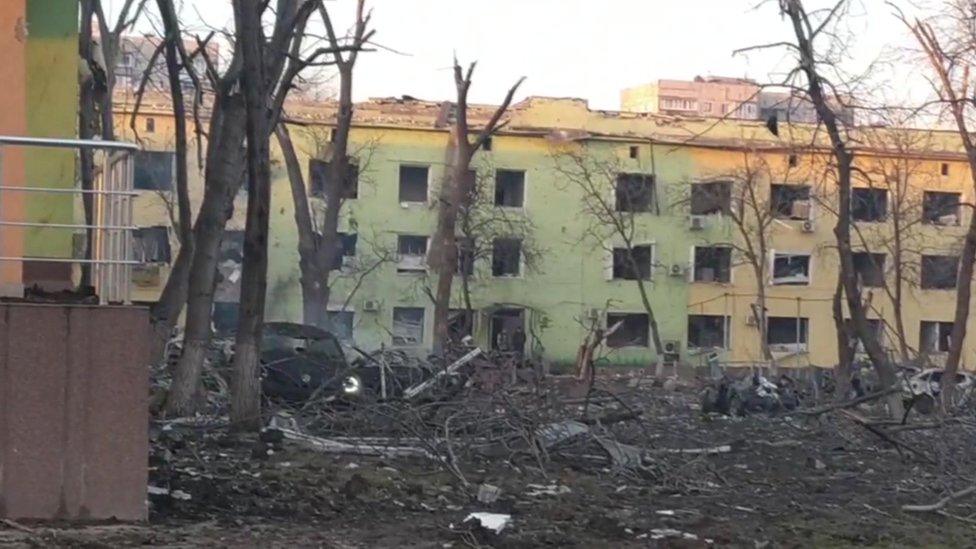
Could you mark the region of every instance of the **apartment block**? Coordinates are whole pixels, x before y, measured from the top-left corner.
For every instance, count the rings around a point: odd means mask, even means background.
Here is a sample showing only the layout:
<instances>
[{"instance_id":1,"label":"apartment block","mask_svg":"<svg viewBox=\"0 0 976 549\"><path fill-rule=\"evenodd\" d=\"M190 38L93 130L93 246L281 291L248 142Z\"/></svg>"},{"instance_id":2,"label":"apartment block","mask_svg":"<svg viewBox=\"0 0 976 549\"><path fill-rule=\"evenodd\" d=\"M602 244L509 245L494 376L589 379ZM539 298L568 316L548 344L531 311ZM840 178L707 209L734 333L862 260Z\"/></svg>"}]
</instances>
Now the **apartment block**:
<instances>
[{"instance_id":1,"label":"apartment block","mask_svg":"<svg viewBox=\"0 0 976 549\"><path fill-rule=\"evenodd\" d=\"M530 351L554 361L571 362L590 325L620 326L607 343L614 363L644 365L656 360L650 322L638 286L645 286L668 360L703 365L710 357L735 366L775 360L784 367L831 366L838 359L831 306L838 270L832 230L835 193L828 148L812 126L799 124L786 133L794 142L771 135L762 121L714 120L647 113L592 111L583 100L530 97L510 108L507 125L474 158L472 169L482 191L484 214L505 220L493 234L458 235L462 244L458 272L468 276L474 314L471 334L481 346L495 346L518 325L528 334ZM345 202L340 227L343 255L336 263L331 310L337 333L364 348L391 346L424 352L432 344L432 274L426 263L436 216L435 196L446 177L452 104L393 98L358 103L351 138L356 163L355 184ZM855 260L872 321L891 353L922 351L936 362L946 349L953 311L955 255L970 213L960 205L972 200L965 157L951 132L864 128L858 138L858 176L852 196L857 238ZM147 101L139 118L154 118L156 134L143 136L150 149L137 158L136 178L139 231L135 248L146 263L138 272L138 300L150 302L157 298L177 249L165 199L172 191L171 120L161 102ZM268 319L300 321L302 313L294 207L280 152L273 149L273 170ZM292 134L303 166L314 216L322 216L321 165L328 159L333 105L312 103L291 106ZM215 324L218 330L234 328L246 189L238 197L221 253ZM627 223L626 239L593 214L594 199ZM895 219L910 227L911 250L893 248ZM469 109L473 126L483 123L495 107L476 104ZM192 202L201 200L201 169L191 168ZM460 283L454 283L454 319L465 315ZM582 186L578 178L581 165L601 175ZM973 363L976 346L968 345L963 362ZM897 306L892 297L898 283L904 297ZM911 151L897 146L910 136Z\"/></svg>"}]
</instances>

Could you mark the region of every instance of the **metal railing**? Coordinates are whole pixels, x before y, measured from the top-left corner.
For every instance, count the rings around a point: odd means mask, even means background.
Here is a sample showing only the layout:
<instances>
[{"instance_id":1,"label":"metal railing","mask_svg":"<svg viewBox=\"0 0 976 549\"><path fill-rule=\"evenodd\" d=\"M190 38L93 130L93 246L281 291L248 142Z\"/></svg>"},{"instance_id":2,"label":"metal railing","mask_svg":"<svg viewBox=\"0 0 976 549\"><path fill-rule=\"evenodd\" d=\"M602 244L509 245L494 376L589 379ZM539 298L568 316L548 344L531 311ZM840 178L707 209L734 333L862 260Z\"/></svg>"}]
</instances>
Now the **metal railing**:
<instances>
[{"instance_id":1,"label":"metal railing","mask_svg":"<svg viewBox=\"0 0 976 549\"><path fill-rule=\"evenodd\" d=\"M0 219L0 227L11 227L76 231L80 230L91 231L91 258L33 256L0 254L0 261L91 264L92 278L100 303L129 303L132 266L141 263L132 259L133 204L133 197L139 194L133 190L133 152L140 149L137 145L123 142L92 140L41 138L0 135L0 167L2 169L4 150L9 147L27 147L53 149L90 150L96 153L93 189L6 185L0 168L0 205L5 193L65 194L77 197L92 196L92 223L66 223L24 219L23 212L15 212L19 219Z\"/></svg>"}]
</instances>

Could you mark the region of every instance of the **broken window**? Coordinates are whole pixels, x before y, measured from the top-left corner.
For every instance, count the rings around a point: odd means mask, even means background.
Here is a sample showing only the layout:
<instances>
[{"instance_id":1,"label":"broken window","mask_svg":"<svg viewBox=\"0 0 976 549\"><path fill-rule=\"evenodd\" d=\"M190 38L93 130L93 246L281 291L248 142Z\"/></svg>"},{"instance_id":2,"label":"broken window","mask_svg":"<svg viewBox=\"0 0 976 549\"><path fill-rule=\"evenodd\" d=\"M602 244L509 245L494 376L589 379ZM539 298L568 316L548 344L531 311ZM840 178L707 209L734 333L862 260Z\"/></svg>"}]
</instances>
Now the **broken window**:
<instances>
[{"instance_id":1,"label":"broken window","mask_svg":"<svg viewBox=\"0 0 976 549\"><path fill-rule=\"evenodd\" d=\"M887 215L887 191L883 189L871 188L853 188L851 195L851 215L853 220L865 222L879 222L884 220Z\"/></svg>"},{"instance_id":2,"label":"broken window","mask_svg":"<svg viewBox=\"0 0 976 549\"><path fill-rule=\"evenodd\" d=\"M514 170L497 170L495 178L495 193L494 204L498 206L518 208L522 208L524 201L524 188L525 172Z\"/></svg>"},{"instance_id":3,"label":"broken window","mask_svg":"<svg viewBox=\"0 0 976 549\"><path fill-rule=\"evenodd\" d=\"M240 298L240 285L242 273L243 251L244 232L240 230L228 230L223 233L218 255L218 268L217 285L215 291L215 300L230 303L237 303Z\"/></svg>"},{"instance_id":4,"label":"broken window","mask_svg":"<svg viewBox=\"0 0 976 549\"><path fill-rule=\"evenodd\" d=\"M235 333L238 325L239 309L239 303L235 302L230 302L214 301L212 311L212 320L214 332L221 336L226 336Z\"/></svg>"},{"instance_id":5,"label":"broken window","mask_svg":"<svg viewBox=\"0 0 976 549\"><path fill-rule=\"evenodd\" d=\"M885 254L880 253L857 252L852 254L855 272L860 282L863 287L880 287L884 286L885 261Z\"/></svg>"},{"instance_id":6,"label":"broken window","mask_svg":"<svg viewBox=\"0 0 976 549\"><path fill-rule=\"evenodd\" d=\"M309 160L310 186L311 195L314 196L327 199L327 185L330 166L330 163L322 160L313 158ZM343 199L354 199L358 198L358 186L359 168L357 164L350 162L347 166L347 175L345 181L342 182L344 188Z\"/></svg>"},{"instance_id":7,"label":"broken window","mask_svg":"<svg viewBox=\"0 0 976 549\"><path fill-rule=\"evenodd\" d=\"M640 279L647 280L651 279L653 250L651 245L645 245L643 246L634 246L630 248L614 248L612 252L613 256L613 279L634 280Z\"/></svg>"},{"instance_id":8,"label":"broken window","mask_svg":"<svg viewBox=\"0 0 976 549\"><path fill-rule=\"evenodd\" d=\"M930 255L922 255L921 262L920 284L922 289L951 289L956 288L959 256Z\"/></svg>"},{"instance_id":9,"label":"broken window","mask_svg":"<svg viewBox=\"0 0 976 549\"><path fill-rule=\"evenodd\" d=\"M521 240L510 238L496 238L493 243L492 268L492 274L496 277L512 277L519 276L521 271L520 267L521 259Z\"/></svg>"},{"instance_id":10,"label":"broken window","mask_svg":"<svg viewBox=\"0 0 976 549\"><path fill-rule=\"evenodd\" d=\"M923 195L922 214L923 223L930 224L952 226L960 224L960 217L959 206L961 198L960 193L931 191L925 191Z\"/></svg>"},{"instance_id":11,"label":"broken window","mask_svg":"<svg viewBox=\"0 0 976 549\"><path fill-rule=\"evenodd\" d=\"M953 322L929 321L921 321L920 326L920 351L924 353L945 353L949 351L953 326Z\"/></svg>"},{"instance_id":12,"label":"broken window","mask_svg":"<svg viewBox=\"0 0 976 549\"><path fill-rule=\"evenodd\" d=\"M136 151L134 155L134 172L133 185L135 190L145 190L168 191L172 190L175 176L175 153L163 151Z\"/></svg>"},{"instance_id":13,"label":"broken window","mask_svg":"<svg viewBox=\"0 0 976 549\"><path fill-rule=\"evenodd\" d=\"M807 350L809 322L809 318L785 317L767 317L767 343L774 352L803 352Z\"/></svg>"},{"instance_id":14,"label":"broken window","mask_svg":"<svg viewBox=\"0 0 976 549\"><path fill-rule=\"evenodd\" d=\"M393 320L392 341L394 345L413 346L418 346L423 344L424 338L424 322L425 312L424 308L418 307L393 307Z\"/></svg>"},{"instance_id":15,"label":"broken window","mask_svg":"<svg viewBox=\"0 0 976 549\"><path fill-rule=\"evenodd\" d=\"M426 258L428 237L421 235L398 235L398 258L397 271L401 273L423 271L426 269Z\"/></svg>"},{"instance_id":16,"label":"broken window","mask_svg":"<svg viewBox=\"0 0 976 549\"><path fill-rule=\"evenodd\" d=\"M718 315L688 315L688 348L693 349L727 349L730 317Z\"/></svg>"},{"instance_id":17,"label":"broken window","mask_svg":"<svg viewBox=\"0 0 976 549\"><path fill-rule=\"evenodd\" d=\"M410 202L428 202L428 191L429 169L427 166L410 166L402 165L399 169L399 200L401 203Z\"/></svg>"},{"instance_id":18,"label":"broken window","mask_svg":"<svg viewBox=\"0 0 976 549\"><path fill-rule=\"evenodd\" d=\"M731 248L723 246L696 246L694 250L694 282L713 282L726 283L730 282L731 274Z\"/></svg>"},{"instance_id":19,"label":"broken window","mask_svg":"<svg viewBox=\"0 0 976 549\"><path fill-rule=\"evenodd\" d=\"M358 237L358 233L347 233L337 232L339 250L334 258L332 268L335 269L341 269L342 267L351 265L352 261L356 254L356 248Z\"/></svg>"},{"instance_id":20,"label":"broken window","mask_svg":"<svg viewBox=\"0 0 976 549\"><path fill-rule=\"evenodd\" d=\"M618 174L615 187L616 195L616 210L620 212L651 212L654 201L654 176L645 174Z\"/></svg>"},{"instance_id":21,"label":"broken window","mask_svg":"<svg viewBox=\"0 0 976 549\"><path fill-rule=\"evenodd\" d=\"M171 259L171 251L167 226L154 226L140 228L133 230L132 237L133 260L144 264L157 263L169 263Z\"/></svg>"},{"instance_id":22,"label":"broken window","mask_svg":"<svg viewBox=\"0 0 976 549\"><path fill-rule=\"evenodd\" d=\"M472 276L474 272L474 266L476 250L474 239L466 237L458 237L456 243L458 249L457 264L455 274L462 274L466 276Z\"/></svg>"},{"instance_id":23,"label":"broken window","mask_svg":"<svg viewBox=\"0 0 976 549\"><path fill-rule=\"evenodd\" d=\"M771 188L770 207L775 217L782 219L809 220L811 216L810 186L804 185L772 184Z\"/></svg>"},{"instance_id":24,"label":"broken window","mask_svg":"<svg viewBox=\"0 0 976 549\"><path fill-rule=\"evenodd\" d=\"M327 311L327 315L330 325L330 331L341 341L353 341L354 321L354 311Z\"/></svg>"},{"instance_id":25,"label":"broken window","mask_svg":"<svg viewBox=\"0 0 976 549\"><path fill-rule=\"evenodd\" d=\"M713 182L699 183L691 185L691 202L690 213L693 215L706 215L719 213L728 214L730 210L732 185L731 181L717 181Z\"/></svg>"},{"instance_id":26,"label":"broken window","mask_svg":"<svg viewBox=\"0 0 976 549\"><path fill-rule=\"evenodd\" d=\"M606 325L608 330L612 329L616 324L622 323L606 340L608 347L614 348L627 347L649 347L649 321L647 313L607 313Z\"/></svg>"},{"instance_id":27,"label":"broken window","mask_svg":"<svg viewBox=\"0 0 976 549\"><path fill-rule=\"evenodd\" d=\"M800 254L780 253L778 252L774 254L772 283L775 285L805 285L809 284L810 278L810 254Z\"/></svg>"},{"instance_id":28,"label":"broken window","mask_svg":"<svg viewBox=\"0 0 976 549\"><path fill-rule=\"evenodd\" d=\"M146 133L155 133L155 119L151 117L147 117L145 120L145 124L144 128Z\"/></svg>"}]
</instances>

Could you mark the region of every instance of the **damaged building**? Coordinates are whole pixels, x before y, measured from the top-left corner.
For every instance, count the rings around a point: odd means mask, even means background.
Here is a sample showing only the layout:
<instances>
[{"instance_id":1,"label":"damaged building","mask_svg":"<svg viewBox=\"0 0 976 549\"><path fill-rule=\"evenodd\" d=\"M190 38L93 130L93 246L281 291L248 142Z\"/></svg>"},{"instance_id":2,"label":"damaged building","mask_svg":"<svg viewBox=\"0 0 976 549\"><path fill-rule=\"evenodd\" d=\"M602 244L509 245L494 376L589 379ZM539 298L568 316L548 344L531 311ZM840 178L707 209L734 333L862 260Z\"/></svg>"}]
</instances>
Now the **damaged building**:
<instances>
[{"instance_id":1,"label":"damaged building","mask_svg":"<svg viewBox=\"0 0 976 549\"><path fill-rule=\"evenodd\" d=\"M838 274L829 186L821 175L829 168L825 153L799 154L792 144L770 134L760 121L715 120L666 114L594 111L583 100L530 97L510 107L506 125L474 157L471 174L484 184L484 208L495 208L510 226L487 235L459 235L458 275L468 277L473 311L465 310L459 282L454 284L449 331L456 340L470 334L484 348L504 346L518 328L527 335L526 350L555 362L572 362L589 325L620 326L607 341L614 363L646 364L655 360L654 337L636 284L645 283L668 361L702 364L716 354L729 365L762 362L765 346L786 366L833 365L837 355L830 304ZM337 260L330 311L338 336L366 349L390 346L426 352L433 343L433 307L428 294L435 282L428 260L436 223L436 197L446 176L452 104L406 98L375 99L357 104L350 140L355 151L339 228L342 251ZM171 121L162 102L147 97L138 116L154 118L155 133L141 136L149 151L136 157L136 206L142 274L134 289L137 301L150 302L158 297L179 246L169 225L163 195L171 192ZM932 242L945 242L968 223L965 157L947 135L934 133L928 139L945 141L913 156L919 170L932 175L917 182L918 230L938 235ZM268 320L300 321L302 312L294 208L284 170L276 168L272 185ZM951 320L955 264L948 248L918 259L917 279L906 289L905 317L908 342L940 354L944 340L940 326ZM288 109L296 124L291 131L308 184L310 204L317 221L324 215L328 160L308 156L331 135L335 105L298 101ZM611 162L615 169L600 184L613 211L633 224L627 243L610 231L594 239L592 220L582 209L583 190L567 181L556 165L565 154ZM214 321L217 329L234 328L240 264L236 236L242 229L246 190L237 199L222 253ZM741 178L745 161L765 166L753 189L769 225L761 282L744 253L745 243L732 220L751 211ZM858 181L852 193L852 218L867 230L887 231L897 208L887 187ZM866 292L890 283L891 258L874 249L855 253L855 269ZM858 161L868 165L899 156L883 147L859 152ZM487 121L495 106L471 104L468 115L474 127ZM874 291L874 317L886 317L893 310L882 291ZM757 282L765 288L766 331L757 324ZM192 199L198 204L202 191L196 170L191 170ZM795 124L792 135L801 140L813 135L813 127ZM133 106L120 99L118 120L126 120ZM523 219L530 231L506 230Z\"/></svg>"}]
</instances>

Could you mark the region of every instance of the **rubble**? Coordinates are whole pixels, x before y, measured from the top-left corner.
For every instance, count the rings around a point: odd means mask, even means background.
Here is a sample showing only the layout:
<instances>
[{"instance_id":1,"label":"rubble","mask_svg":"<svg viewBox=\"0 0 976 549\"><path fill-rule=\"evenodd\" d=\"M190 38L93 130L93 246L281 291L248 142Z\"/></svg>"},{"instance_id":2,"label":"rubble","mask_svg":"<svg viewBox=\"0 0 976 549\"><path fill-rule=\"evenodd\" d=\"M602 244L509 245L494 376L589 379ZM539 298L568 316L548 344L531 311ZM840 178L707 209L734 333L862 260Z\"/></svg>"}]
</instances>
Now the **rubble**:
<instances>
[{"instance_id":1,"label":"rubble","mask_svg":"<svg viewBox=\"0 0 976 549\"><path fill-rule=\"evenodd\" d=\"M732 416L709 414L695 402L701 386L686 380L666 387L640 372L596 375L592 380L555 376L530 383L481 383L477 371L504 371L491 355L465 348L444 359L422 359L387 350L359 360L389 365L388 392L346 402L318 398L299 403L268 401L268 425L257 437L230 433L219 400L210 415L153 424L150 507L155 524L210 520L233 525L283 519L296 536L318 523L333 531L356 532L364 546L388 546L415 537L437 545L512 543L517 546L642 546L648 542L749 545L762 540L790 541L799 520L819 532L812 545L865 531L861 513L842 512L852 499L897 517L901 506L940 500L937 478L969 471L975 464L967 448L951 445L960 438L937 435L931 421L915 430L897 430L900 444L951 457L952 469L944 471L909 452L903 452L840 413L850 404L801 403L799 408ZM755 393L774 399L768 382L750 375L727 379L728 386L758 387ZM893 525L877 534L885 539L913 539L919 529ZM976 435L976 421L957 416L940 428ZM745 526L759 513L765 518L762 537ZM918 494L919 482L929 483L928 498ZM412 379L392 373L397 368L413 373ZM507 517L496 532L495 515ZM962 496L949 505L968 505Z\"/></svg>"}]
</instances>

